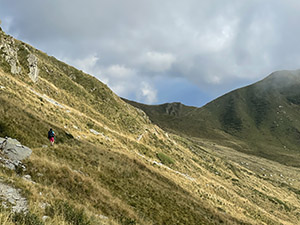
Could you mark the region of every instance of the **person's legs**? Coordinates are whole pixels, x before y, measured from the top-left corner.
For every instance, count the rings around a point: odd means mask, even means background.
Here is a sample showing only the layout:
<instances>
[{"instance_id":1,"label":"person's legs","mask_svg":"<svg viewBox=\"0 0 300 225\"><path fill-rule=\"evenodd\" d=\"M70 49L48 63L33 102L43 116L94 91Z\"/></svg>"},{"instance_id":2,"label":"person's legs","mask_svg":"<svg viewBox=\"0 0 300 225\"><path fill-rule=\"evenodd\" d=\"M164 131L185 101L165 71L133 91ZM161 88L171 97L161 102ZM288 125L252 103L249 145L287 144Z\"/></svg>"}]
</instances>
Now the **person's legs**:
<instances>
[{"instance_id":1,"label":"person's legs","mask_svg":"<svg viewBox=\"0 0 300 225\"><path fill-rule=\"evenodd\" d=\"M54 137L52 137L49 139L52 146L54 143Z\"/></svg>"}]
</instances>

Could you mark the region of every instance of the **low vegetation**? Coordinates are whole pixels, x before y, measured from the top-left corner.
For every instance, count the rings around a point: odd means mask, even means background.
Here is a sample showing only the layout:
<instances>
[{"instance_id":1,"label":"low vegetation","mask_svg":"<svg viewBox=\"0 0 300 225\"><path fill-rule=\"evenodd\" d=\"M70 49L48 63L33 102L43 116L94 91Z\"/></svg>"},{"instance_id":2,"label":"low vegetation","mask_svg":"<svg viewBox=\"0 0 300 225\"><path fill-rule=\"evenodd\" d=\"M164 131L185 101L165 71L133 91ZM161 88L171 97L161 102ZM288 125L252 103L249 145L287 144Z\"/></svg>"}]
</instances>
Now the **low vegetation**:
<instances>
[{"instance_id":1,"label":"low vegetation","mask_svg":"<svg viewBox=\"0 0 300 225\"><path fill-rule=\"evenodd\" d=\"M157 156L162 163L167 165L174 164L174 160L165 154L161 152L160 152L156 154L158 155Z\"/></svg>"}]
</instances>

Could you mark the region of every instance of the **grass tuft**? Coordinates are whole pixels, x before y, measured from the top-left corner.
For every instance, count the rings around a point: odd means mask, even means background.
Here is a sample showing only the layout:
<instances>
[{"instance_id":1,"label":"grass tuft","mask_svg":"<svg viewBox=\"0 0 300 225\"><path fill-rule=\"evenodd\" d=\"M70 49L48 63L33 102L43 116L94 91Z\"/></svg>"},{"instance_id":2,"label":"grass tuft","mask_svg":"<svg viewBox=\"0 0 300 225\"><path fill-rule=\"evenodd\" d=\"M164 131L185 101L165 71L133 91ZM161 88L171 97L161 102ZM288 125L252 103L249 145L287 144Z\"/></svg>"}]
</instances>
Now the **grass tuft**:
<instances>
[{"instance_id":1,"label":"grass tuft","mask_svg":"<svg viewBox=\"0 0 300 225\"><path fill-rule=\"evenodd\" d=\"M172 158L161 152L157 153L157 156L162 163L166 165L170 165L175 163L175 162Z\"/></svg>"},{"instance_id":2,"label":"grass tuft","mask_svg":"<svg viewBox=\"0 0 300 225\"><path fill-rule=\"evenodd\" d=\"M76 225L91 225L91 222L87 215L85 213L83 209L78 209L74 206L65 201L59 200L57 200L54 205L52 205L48 206L45 210L47 215L53 218L56 216L63 216L65 220L71 224Z\"/></svg>"},{"instance_id":3,"label":"grass tuft","mask_svg":"<svg viewBox=\"0 0 300 225\"><path fill-rule=\"evenodd\" d=\"M37 215L34 214L29 212L25 213L26 212L18 212L13 215L12 221L17 225L44 225L44 224Z\"/></svg>"}]
</instances>

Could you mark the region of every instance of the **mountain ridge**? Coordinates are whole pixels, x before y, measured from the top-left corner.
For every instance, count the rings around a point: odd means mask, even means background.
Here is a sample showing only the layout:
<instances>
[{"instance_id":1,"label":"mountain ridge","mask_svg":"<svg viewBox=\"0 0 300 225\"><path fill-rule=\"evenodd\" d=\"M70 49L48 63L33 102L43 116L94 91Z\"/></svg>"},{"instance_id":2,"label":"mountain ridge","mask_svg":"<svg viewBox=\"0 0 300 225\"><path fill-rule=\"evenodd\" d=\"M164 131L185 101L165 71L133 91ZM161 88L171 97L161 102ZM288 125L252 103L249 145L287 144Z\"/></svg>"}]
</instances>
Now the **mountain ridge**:
<instances>
[{"instance_id":1,"label":"mountain ridge","mask_svg":"<svg viewBox=\"0 0 300 225\"><path fill-rule=\"evenodd\" d=\"M248 146L246 152L251 153L294 166L300 166L298 146L300 142L300 138L299 134L300 126L297 114L299 110L300 96L300 70L288 71L287 70L274 72L262 80L248 86L231 91L199 108L197 108L181 105L189 113L179 112L174 116L164 112L169 103L156 106L149 106L127 101L128 103L145 111L153 122L157 124L162 128L172 130L178 134L182 134L194 137L215 139L218 138L224 140L228 139L228 135L243 142ZM295 154L286 153L286 147ZM274 147L279 154L275 153L270 149Z\"/></svg>"}]
</instances>

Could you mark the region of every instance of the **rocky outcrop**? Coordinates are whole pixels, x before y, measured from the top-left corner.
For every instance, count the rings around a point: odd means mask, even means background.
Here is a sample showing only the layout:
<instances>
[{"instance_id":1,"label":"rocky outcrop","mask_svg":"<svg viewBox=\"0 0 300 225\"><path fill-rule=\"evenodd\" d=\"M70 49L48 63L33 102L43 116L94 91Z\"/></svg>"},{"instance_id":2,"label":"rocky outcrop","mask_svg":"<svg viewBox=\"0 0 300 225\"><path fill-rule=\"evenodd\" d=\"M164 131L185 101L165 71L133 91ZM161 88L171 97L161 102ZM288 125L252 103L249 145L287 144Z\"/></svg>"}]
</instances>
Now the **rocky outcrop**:
<instances>
[{"instance_id":1,"label":"rocky outcrop","mask_svg":"<svg viewBox=\"0 0 300 225\"><path fill-rule=\"evenodd\" d=\"M5 138L2 142L0 146L0 150L1 149L3 154L8 158L12 160L16 160L20 161L25 159L31 155L32 151L31 149L25 146L21 145L21 143L15 139L9 138Z\"/></svg>"},{"instance_id":2,"label":"rocky outcrop","mask_svg":"<svg viewBox=\"0 0 300 225\"><path fill-rule=\"evenodd\" d=\"M21 191L11 186L4 183L0 179L0 199L2 203L2 206L5 208L11 207L13 213L14 212L18 212L16 213L22 212L26 212L28 211L28 207L27 200L21 196L20 192Z\"/></svg>"},{"instance_id":3,"label":"rocky outcrop","mask_svg":"<svg viewBox=\"0 0 300 225\"><path fill-rule=\"evenodd\" d=\"M65 108L67 108L56 101L50 98L44 94L41 94L35 91L34 89L30 88L29 89L30 91L41 98L45 99L45 100L54 105L64 109Z\"/></svg>"},{"instance_id":4,"label":"rocky outcrop","mask_svg":"<svg viewBox=\"0 0 300 225\"><path fill-rule=\"evenodd\" d=\"M38 62L38 58L33 54L31 52L25 45L19 46L21 45L16 44L16 42L14 38L8 35L5 35L5 33L0 31L0 56L7 62L10 67L10 72L15 75L16 74L20 74L22 70L22 68L20 64L18 56L18 52L21 51L25 51L25 57L27 54L27 59L29 72L28 74L29 76L33 82L37 82L39 73ZM26 67L26 65L21 65L24 67Z\"/></svg>"},{"instance_id":5,"label":"rocky outcrop","mask_svg":"<svg viewBox=\"0 0 300 225\"><path fill-rule=\"evenodd\" d=\"M165 110L166 114L173 116L179 116L181 113L183 105L180 103L178 102L174 102L176 103L168 103L166 106Z\"/></svg>"},{"instance_id":6,"label":"rocky outcrop","mask_svg":"<svg viewBox=\"0 0 300 225\"><path fill-rule=\"evenodd\" d=\"M25 146L21 145L21 143L15 139L9 138L0 138L0 164L9 169L15 170L16 168L20 168L26 170L25 166L20 161L27 158L31 155L32 151L31 149ZM27 200L21 196L21 190L17 189L6 183L0 178L0 201L3 207L12 209L12 212L28 212L28 207ZM23 178L29 179L28 175Z\"/></svg>"},{"instance_id":7,"label":"rocky outcrop","mask_svg":"<svg viewBox=\"0 0 300 225\"><path fill-rule=\"evenodd\" d=\"M0 40L0 47L2 55L0 56L4 57L5 61L10 65L12 74L19 74L21 71L20 63L19 63L17 55L18 49L15 45L15 41L12 37L5 35L3 35Z\"/></svg>"},{"instance_id":8,"label":"rocky outcrop","mask_svg":"<svg viewBox=\"0 0 300 225\"><path fill-rule=\"evenodd\" d=\"M31 79L33 82L37 82L38 78L39 71L38 64L38 59L35 55L31 54L29 54L27 60L29 64L29 70L30 70L29 74L28 74Z\"/></svg>"},{"instance_id":9,"label":"rocky outcrop","mask_svg":"<svg viewBox=\"0 0 300 225\"><path fill-rule=\"evenodd\" d=\"M9 138L0 138L0 162L6 167L13 170L20 167L24 169L26 169L25 168L21 161L27 158L31 155L32 151L31 149L25 146L23 146L20 142L15 139Z\"/></svg>"},{"instance_id":10,"label":"rocky outcrop","mask_svg":"<svg viewBox=\"0 0 300 225\"><path fill-rule=\"evenodd\" d=\"M109 141L111 141L111 139L107 136L104 135L104 134L97 131L93 129L89 129L91 130L89 131L95 135L100 135L104 138Z\"/></svg>"}]
</instances>

